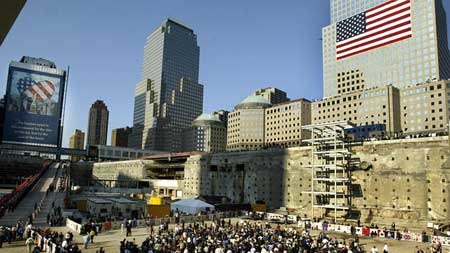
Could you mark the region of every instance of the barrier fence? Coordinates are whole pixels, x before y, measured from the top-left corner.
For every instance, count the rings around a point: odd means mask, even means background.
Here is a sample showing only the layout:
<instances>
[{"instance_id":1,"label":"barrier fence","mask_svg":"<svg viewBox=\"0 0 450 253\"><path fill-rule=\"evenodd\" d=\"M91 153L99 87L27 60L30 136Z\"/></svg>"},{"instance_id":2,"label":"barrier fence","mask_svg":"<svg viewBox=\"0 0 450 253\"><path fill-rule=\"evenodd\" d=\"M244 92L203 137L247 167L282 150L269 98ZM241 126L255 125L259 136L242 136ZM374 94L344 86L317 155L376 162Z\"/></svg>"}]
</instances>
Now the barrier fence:
<instances>
[{"instance_id":1,"label":"barrier fence","mask_svg":"<svg viewBox=\"0 0 450 253\"><path fill-rule=\"evenodd\" d=\"M26 195L36 184L44 173L46 172L48 168L44 168L38 173L32 176L27 177L21 184L16 187L12 193L9 193L3 196L0 200L0 217L1 217L7 212L9 207L12 206L14 209Z\"/></svg>"},{"instance_id":2,"label":"barrier fence","mask_svg":"<svg viewBox=\"0 0 450 253\"><path fill-rule=\"evenodd\" d=\"M177 219L179 223L186 222L184 223L189 223L206 221L210 221L216 219L228 218L235 217L235 212L223 212L219 213L205 215L193 216L179 216L178 218L174 217L160 218L152 218L146 219L132 220L133 227L138 228L142 228L146 226L147 220L151 225L156 226L167 223L176 223ZM107 222L95 223L97 224L101 224L103 231L121 229L121 225L124 221L105 221ZM76 222L66 217L66 227L76 232L80 233L83 225Z\"/></svg>"},{"instance_id":3,"label":"barrier fence","mask_svg":"<svg viewBox=\"0 0 450 253\"><path fill-rule=\"evenodd\" d=\"M450 237L436 236L428 235L420 233L409 232L395 231L380 229L368 228L370 227L354 227L356 235L361 236L375 236L383 238L388 238L400 240L417 242L436 243L440 243L444 246L450 246ZM311 229L326 231L335 232L351 233L351 226L341 225L319 222L311 222Z\"/></svg>"},{"instance_id":4,"label":"barrier fence","mask_svg":"<svg viewBox=\"0 0 450 253\"><path fill-rule=\"evenodd\" d=\"M35 235L34 241L35 245L39 247L41 250L41 251L49 253L56 253L57 248L57 244L54 243L50 241L37 232L35 230L34 233L36 236Z\"/></svg>"}]
</instances>

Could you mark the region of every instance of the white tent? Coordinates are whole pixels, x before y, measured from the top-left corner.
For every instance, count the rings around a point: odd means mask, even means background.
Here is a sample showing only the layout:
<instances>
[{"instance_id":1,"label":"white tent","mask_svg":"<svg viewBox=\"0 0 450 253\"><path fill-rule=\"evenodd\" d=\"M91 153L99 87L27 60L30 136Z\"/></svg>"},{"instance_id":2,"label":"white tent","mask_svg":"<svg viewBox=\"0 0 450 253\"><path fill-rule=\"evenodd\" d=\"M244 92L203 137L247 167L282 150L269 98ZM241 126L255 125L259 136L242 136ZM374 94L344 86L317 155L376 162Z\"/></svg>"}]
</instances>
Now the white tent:
<instances>
[{"instance_id":1,"label":"white tent","mask_svg":"<svg viewBox=\"0 0 450 253\"><path fill-rule=\"evenodd\" d=\"M199 212L206 211L210 211L214 210L214 206L207 203L203 201L196 199L184 199L171 203L171 211L176 212L181 212L189 214L198 214Z\"/></svg>"}]
</instances>

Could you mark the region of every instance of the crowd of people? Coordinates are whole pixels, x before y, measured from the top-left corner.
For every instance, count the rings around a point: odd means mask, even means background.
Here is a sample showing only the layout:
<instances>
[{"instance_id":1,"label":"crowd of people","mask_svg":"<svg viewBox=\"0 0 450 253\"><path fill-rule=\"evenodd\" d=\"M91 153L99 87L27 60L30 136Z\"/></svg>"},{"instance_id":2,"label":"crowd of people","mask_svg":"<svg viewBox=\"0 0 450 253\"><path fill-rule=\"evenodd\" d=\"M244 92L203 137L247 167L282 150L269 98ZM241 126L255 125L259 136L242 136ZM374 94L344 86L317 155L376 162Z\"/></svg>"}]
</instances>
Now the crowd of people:
<instances>
[{"instance_id":1,"label":"crowd of people","mask_svg":"<svg viewBox=\"0 0 450 253\"><path fill-rule=\"evenodd\" d=\"M9 244L14 241L21 240L22 240L31 236L32 230L31 231L32 225L30 224L25 224L22 222L17 222L15 226L8 227L2 226L0 226L0 248L2 248L4 242L8 242Z\"/></svg>"},{"instance_id":2,"label":"crowd of people","mask_svg":"<svg viewBox=\"0 0 450 253\"><path fill-rule=\"evenodd\" d=\"M357 237L347 242L333 238L322 232L316 237L311 236L306 230L300 231L293 228L282 228L279 224L274 227L268 224L258 223L238 222L232 225L231 220L216 220L208 226L204 222L200 223L175 225L174 229L170 229L166 226L162 226L157 232L152 230L150 236L138 247L134 241L124 239L120 244L120 253L155 252L155 253L170 252L213 252L217 253L240 252L259 252L263 253L274 252L335 252L363 252Z\"/></svg>"},{"instance_id":3,"label":"crowd of people","mask_svg":"<svg viewBox=\"0 0 450 253\"><path fill-rule=\"evenodd\" d=\"M49 212L46 217L46 223L49 224L50 227L54 226L58 226L65 225L65 220L62 215L62 210L60 206L56 206L54 200L51 205L51 210L50 208Z\"/></svg>"},{"instance_id":4,"label":"crowd of people","mask_svg":"<svg viewBox=\"0 0 450 253\"><path fill-rule=\"evenodd\" d=\"M81 251L78 246L74 243L74 239L73 241L74 236L72 232L68 232L65 234L56 232L49 229L47 229L43 231L42 230L38 230L39 234L43 237L41 237L41 243L40 241L41 249L44 243L48 245L45 246L50 248L55 247L55 252L64 253L81 253Z\"/></svg>"},{"instance_id":5,"label":"crowd of people","mask_svg":"<svg viewBox=\"0 0 450 253\"><path fill-rule=\"evenodd\" d=\"M53 232L50 229L42 230L38 228L34 228L31 223L25 223L19 222L14 226L10 227L0 226L0 248L2 248L4 242L8 242L9 244L15 241L25 241L25 245L28 253L42 252L40 251L44 248L49 248L56 247L54 252L65 253L81 253L77 246L73 243L73 234L69 231L65 236L61 233Z\"/></svg>"}]
</instances>

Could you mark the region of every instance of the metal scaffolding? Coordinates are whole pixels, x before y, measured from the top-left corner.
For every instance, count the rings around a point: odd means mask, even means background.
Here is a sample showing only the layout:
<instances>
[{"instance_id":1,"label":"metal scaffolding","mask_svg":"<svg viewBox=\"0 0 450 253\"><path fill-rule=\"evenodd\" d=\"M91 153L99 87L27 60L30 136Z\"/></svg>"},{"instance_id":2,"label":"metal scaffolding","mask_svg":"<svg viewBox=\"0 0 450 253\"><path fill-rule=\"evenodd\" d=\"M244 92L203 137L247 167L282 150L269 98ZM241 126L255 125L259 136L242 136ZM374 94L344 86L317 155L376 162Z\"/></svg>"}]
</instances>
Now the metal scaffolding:
<instances>
[{"instance_id":1,"label":"metal scaffolding","mask_svg":"<svg viewBox=\"0 0 450 253\"><path fill-rule=\"evenodd\" d=\"M351 153L345 139L345 129L355 127L352 123L345 121L334 122L304 126L301 129L311 132L311 139L302 141L311 144L311 163L305 167L311 168L311 190L303 193L311 194L311 209L312 217L314 217L315 209L320 209L323 215L329 215L331 211L334 211L334 219L335 223L339 212L347 213L350 208L351 203L350 186L350 171L348 167L351 156Z\"/></svg>"}]
</instances>

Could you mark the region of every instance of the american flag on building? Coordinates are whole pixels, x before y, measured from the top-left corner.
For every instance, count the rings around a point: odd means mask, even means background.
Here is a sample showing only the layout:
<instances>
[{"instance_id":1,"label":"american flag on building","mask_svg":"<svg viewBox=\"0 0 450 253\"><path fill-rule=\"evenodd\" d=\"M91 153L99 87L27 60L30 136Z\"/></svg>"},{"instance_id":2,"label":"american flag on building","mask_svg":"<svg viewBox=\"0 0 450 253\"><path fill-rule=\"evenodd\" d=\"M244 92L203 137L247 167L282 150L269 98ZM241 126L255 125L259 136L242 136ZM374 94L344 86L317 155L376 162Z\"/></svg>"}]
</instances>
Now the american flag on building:
<instances>
[{"instance_id":1,"label":"american flag on building","mask_svg":"<svg viewBox=\"0 0 450 253\"><path fill-rule=\"evenodd\" d=\"M411 0L389 0L366 11L344 20L337 23L336 32L336 58L339 60L369 51L407 39L412 37L411 18Z\"/></svg>"}]
</instances>

